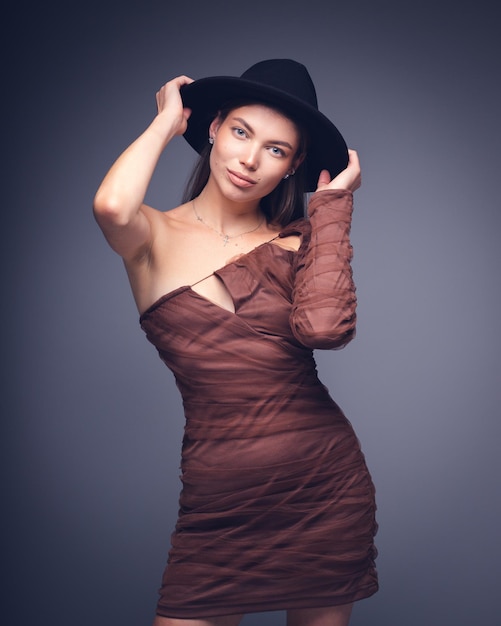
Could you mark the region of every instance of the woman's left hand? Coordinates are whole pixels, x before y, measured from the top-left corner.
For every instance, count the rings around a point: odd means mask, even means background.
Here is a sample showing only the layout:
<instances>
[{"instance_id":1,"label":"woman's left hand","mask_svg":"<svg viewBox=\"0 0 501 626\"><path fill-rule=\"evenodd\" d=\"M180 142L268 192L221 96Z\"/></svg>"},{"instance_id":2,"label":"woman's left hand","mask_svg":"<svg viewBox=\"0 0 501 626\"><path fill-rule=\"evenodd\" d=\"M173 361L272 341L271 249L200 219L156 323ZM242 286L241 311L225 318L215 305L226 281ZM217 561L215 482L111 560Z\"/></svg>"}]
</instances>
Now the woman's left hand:
<instances>
[{"instance_id":1,"label":"woman's left hand","mask_svg":"<svg viewBox=\"0 0 501 626\"><path fill-rule=\"evenodd\" d=\"M317 191L335 189L345 189L353 192L361 186L361 171L357 151L349 149L348 151L349 161L347 167L331 180L330 173L326 170L322 170L320 174L317 186Z\"/></svg>"}]
</instances>

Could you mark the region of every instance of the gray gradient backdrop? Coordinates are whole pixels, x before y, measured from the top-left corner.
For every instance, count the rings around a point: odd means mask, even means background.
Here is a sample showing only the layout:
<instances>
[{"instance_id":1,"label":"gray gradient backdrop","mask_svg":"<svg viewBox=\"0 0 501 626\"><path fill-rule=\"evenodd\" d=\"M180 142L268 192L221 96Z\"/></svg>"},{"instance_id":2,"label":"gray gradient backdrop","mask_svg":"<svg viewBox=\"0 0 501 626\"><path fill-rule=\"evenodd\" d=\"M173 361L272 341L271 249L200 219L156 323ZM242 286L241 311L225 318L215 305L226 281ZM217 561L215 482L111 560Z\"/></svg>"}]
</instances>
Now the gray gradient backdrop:
<instances>
[{"instance_id":1,"label":"gray gradient backdrop","mask_svg":"<svg viewBox=\"0 0 501 626\"><path fill-rule=\"evenodd\" d=\"M141 132L155 113L154 93L161 84L175 75L239 74L255 61L271 57L294 57L311 68L322 110L333 118L362 159L365 183L357 195L353 229L354 267L359 299L359 335L344 351L317 354L321 376L356 428L377 486L381 591L355 608L352 626L492 626L499 624L500 548L500 279L500 49L493 2L309 2L175 3L145 0L137 5L127 2L22 4L4 20L12 41L7 53L3 127L7 198L3 208L3 325L2 460L6 479L3 517L7 580L3 587L8 625L145 626L151 623L169 538L176 515L182 416L180 401L171 376L143 336L120 260L109 250L91 215L91 199L104 173L121 150ZM181 138L168 147L153 181L147 200L161 210L176 205L194 156ZM244 625L283 624L283 614L246 616Z\"/></svg>"}]
</instances>

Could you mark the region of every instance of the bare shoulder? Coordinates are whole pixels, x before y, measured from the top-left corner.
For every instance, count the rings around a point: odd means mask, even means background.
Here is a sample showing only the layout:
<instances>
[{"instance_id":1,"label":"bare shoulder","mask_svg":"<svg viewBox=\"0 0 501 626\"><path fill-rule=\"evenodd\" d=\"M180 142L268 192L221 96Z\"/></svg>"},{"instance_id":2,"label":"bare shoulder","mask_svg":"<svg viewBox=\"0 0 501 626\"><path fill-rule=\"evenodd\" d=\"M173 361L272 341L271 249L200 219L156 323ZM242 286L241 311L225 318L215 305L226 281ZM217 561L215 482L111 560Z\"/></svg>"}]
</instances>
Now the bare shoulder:
<instances>
[{"instance_id":1,"label":"bare shoulder","mask_svg":"<svg viewBox=\"0 0 501 626\"><path fill-rule=\"evenodd\" d=\"M155 246L159 243L164 250L167 239L171 245L175 240L185 229L189 228L189 223L187 205L181 205L165 211L159 210L147 205L143 205L142 209L152 227L152 243L150 253L155 253Z\"/></svg>"},{"instance_id":2,"label":"bare shoulder","mask_svg":"<svg viewBox=\"0 0 501 626\"><path fill-rule=\"evenodd\" d=\"M188 204L183 204L173 208L163 211L158 210L148 207L149 211L151 211L151 215L160 228L165 229L173 234L181 231L189 227L190 223L189 217Z\"/></svg>"},{"instance_id":3,"label":"bare shoulder","mask_svg":"<svg viewBox=\"0 0 501 626\"><path fill-rule=\"evenodd\" d=\"M152 219L156 221L153 230L154 234L150 252L150 267L161 267L162 273L171 272L180 262L184 261L184 256L186 252L193 248L193 239L196 228L188 203L180 205L166 211L155 210Z\"/></svg>"}]
</instances>

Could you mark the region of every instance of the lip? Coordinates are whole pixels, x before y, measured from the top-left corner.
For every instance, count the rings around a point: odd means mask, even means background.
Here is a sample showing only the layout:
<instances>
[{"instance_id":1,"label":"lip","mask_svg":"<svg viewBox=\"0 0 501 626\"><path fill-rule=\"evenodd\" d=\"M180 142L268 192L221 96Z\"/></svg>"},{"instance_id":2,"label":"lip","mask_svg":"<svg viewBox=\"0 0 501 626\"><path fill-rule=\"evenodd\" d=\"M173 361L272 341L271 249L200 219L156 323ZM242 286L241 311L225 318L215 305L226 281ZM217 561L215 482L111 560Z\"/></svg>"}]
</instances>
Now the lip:
<instances>
[{"instance_id":1,"label":"lip","mask_svg":"<svg viewBox=\"0 0 501 626\"><path fill-rule=\"evenodd\" d=\"M238 172L228 169L228 174L231 181L236 185L240 187L250 187L256 184L256 181Z\"/></svg>"}]
</instances>

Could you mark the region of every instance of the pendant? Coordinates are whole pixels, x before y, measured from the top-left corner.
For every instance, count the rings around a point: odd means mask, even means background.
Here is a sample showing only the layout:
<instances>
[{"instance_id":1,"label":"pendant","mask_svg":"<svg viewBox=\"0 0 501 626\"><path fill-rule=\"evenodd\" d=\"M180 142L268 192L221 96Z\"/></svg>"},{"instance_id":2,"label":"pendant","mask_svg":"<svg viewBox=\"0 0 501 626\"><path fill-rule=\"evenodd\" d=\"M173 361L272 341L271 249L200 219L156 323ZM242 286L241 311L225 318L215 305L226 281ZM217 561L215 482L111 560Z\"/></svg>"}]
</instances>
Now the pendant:
<instances>
[{"instance_id":1,"label":"pendant","mask_svg":"<svg viewBox=\"0 0 501 626\"><path fill-rule=\"evenodd\" d=\"M226 234L223 239L223 245L226 246L228 242L229 238L228 234L227 236Z\"/></svg>"}]
</instances>

